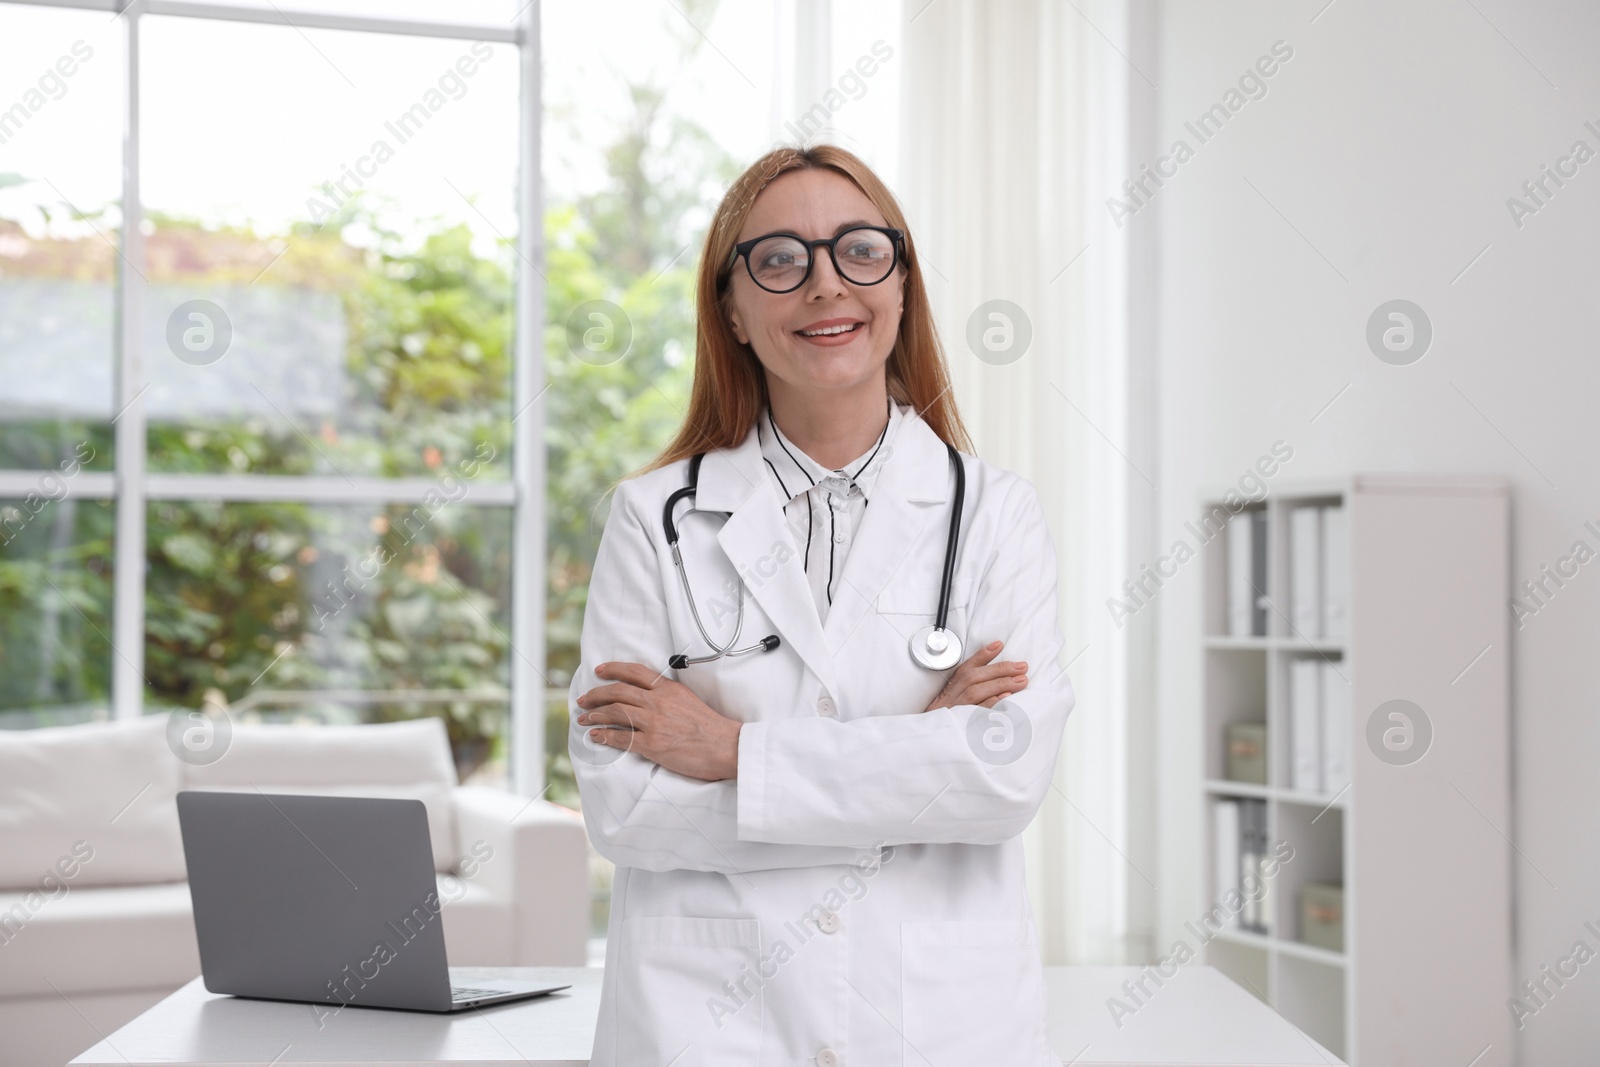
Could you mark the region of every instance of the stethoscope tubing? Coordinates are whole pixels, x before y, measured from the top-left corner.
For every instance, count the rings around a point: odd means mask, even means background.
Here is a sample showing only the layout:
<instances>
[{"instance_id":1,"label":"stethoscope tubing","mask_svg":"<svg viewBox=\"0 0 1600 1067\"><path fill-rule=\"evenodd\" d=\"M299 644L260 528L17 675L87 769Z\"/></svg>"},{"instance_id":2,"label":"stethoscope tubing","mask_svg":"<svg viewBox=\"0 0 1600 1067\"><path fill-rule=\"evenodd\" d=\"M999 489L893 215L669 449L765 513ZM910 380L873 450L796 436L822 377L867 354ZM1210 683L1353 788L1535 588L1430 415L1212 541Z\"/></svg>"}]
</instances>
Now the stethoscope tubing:
<instances>
[{"instance_id":1,"label":"stethoscope tubing","mask_svg":"<svg viewBox=\"0 0 1600 1067\"><path fill-rule=\"evenodd\" d=\"M912 637L912 657L919 665L936 670L946 669L959 659L961 643L946 627L961 520L964 507L965 466L955 446L945 442L955 473L955 490L949 526L935 623ZM690 665L712 661L719 658L776 649L781 643L776 633L740 650L733 648L742 632L743 592L741 587L734 632L727 644L719 645L710 636L700 617L679 546L680 534L673 516L674 508L683 499L696 497L699 471L704 452L691 456L688 483L670 494L663 507L663 526L667 542L697 629L713 651L710 655L690 657L685 654L673 654L668 663L674 669L682 669ZM939 635L941 642L938 652L917 653L916 638L927 634ZM693 507L685 516L699 510Z\"/></svg>"}]
</instances>

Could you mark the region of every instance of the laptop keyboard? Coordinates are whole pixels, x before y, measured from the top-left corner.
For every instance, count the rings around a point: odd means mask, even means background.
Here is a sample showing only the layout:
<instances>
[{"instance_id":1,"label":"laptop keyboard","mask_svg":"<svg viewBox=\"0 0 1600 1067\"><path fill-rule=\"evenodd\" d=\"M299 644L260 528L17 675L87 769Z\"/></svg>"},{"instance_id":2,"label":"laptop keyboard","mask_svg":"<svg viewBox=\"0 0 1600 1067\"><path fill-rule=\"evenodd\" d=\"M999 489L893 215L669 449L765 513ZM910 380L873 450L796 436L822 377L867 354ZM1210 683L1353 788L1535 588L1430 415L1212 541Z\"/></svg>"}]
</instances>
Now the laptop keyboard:
<instances>
[{"instance_id":1,"label":"laptop keyboard","mask_svg":"<svg viewBox=\"0 0 1600 1067\"><path fill-rule=\"evenodd\" d=\"M452 987L452 1003L458 1003L503 994L505 990L486 989L463 987Z\"/></svg>"}]
</instances>

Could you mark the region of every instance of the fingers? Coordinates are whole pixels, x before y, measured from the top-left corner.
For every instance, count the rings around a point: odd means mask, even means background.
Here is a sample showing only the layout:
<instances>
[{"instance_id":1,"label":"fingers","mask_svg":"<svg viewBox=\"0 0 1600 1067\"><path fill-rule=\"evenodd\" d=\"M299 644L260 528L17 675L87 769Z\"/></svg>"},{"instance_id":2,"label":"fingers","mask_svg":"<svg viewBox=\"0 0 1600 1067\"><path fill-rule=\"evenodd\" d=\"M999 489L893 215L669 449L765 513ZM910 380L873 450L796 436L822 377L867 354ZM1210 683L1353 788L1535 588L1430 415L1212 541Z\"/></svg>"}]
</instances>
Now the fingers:
<instances>
[{"instance_id":1,"label":"fingers","mask_svg":"<svg viewBox=\"0 0 1600 1067\"><path fill-rule=\"evenodd\" d=\"M991 641L962 661L954 672L961 673L965 670L980 670L996 657L1005 645L1005 641ZM1004 664L994 664L998 667Z\"/></svg>"},{"instance_id":2,"label":"fingers","mask_svg":"<svg viewBox=\"0 0 1600 1067\"><path fill-rule=\"evenodd\" d=\"M978 649L952 671L944 687L925 710L961 704L980 704L989 708L1002 697L1026 687L1027 661L994 661L1004 645L1002 641L992 641Z\"/></svg>"},{"instance_id":3,"label":"fingers","mask_svg":"<svg viewBox=\"0 0 1600 1067\"><path fill-rule=\"evenodd\" d=\"M970 692L973 687L987 685L994 682L1015 679L1026 675L1027 665L1025 661L1003 661L969 669L966 673L952 678L951 684L947 687L949 691L959 693L965 691Z\"/></svg>"},{"instance_id":4,"label":"fingers","mask_svg":"<svg viewBox=\"0 0 1600 1067\"><path fill-rule=\"evenodd\" d=\"M962 703L981 703L986 700L999 698L1009 693L1013 693L1027 687L1027 676L1008 675L1004 677L967 687L963 695Z\"/></svg>"},{"instance_id":5,"label":"fingers","mask_svg":"<svg viewBox=\"0 0 1600 1067\"><path fill-rule=\"evenodd\" d=\"M1015 691L1025 686L1018 686L1017 689L1013 689L1007 690L978 703L983 707L988 708L992 708L1001 700L1013 695Z\"/></svg>"},{"instance_id":6,"label":"fingers","mask_svg":"<svg viewBox=\"0 0 1600 1067\"><path fill-rule=\"evenodd\" d=\"M577 716L577 722L583 727L606 726L613 726L636 729L642 725L636 709L624 704L609 704L591 709L587 709Z\"/></svg>"},{"instance_id":7,"label":"fingers","mask_svg":"<svg viewBox=\"0 0 1600 1067\"><path fill-rule=\"evenodd\" d=\"M635 731L619 727L591 728L587 731L589 739L594 743L632 752L635 748L635 742L639 735ZM641 755L645 754L640 750Z\"/></svg>"},{"instance_id":8,"label":"fingers","mask_svg":"<svg viewBox=\"0 0 1600 1067\"><path fill-rule=\"evenodd\" d=\"M975 653L964 662L962 666L986 664L998 654L1004 644L999 641L993 641L988 644L979 648Z\"/></svg>"},{"instance_id":9,"label":"fingers","mask_svg":"<svg viewBox=\"0 0 1600 1067\"><path fill-rule=\"evenodd\" d=\"M643 707L645 703L644 695L649 687L641 687L628 682L618 681L595 687L580 695L576 701L579 707L588 709L607 704L627 704Z\"/></svg>"},{"instance_id":10,"label":"fingers","mask_svg":"<svg viewBox=\"0 0 1600 1067\"><path fill-rule=\"evenodd\" d=\"M977 682L984 682L999 678L1007 677L1018 674L1025 674L1027 669L1027 661L1004 661L973 668L966 680L969 684Z\"/></svg>"},{"instance_id":11,"label":"fingers","mask_svg":"<svg viewBox=\"0 0 1600 1067\"><path fill-rule=\"evenodd\" d=\"M634 685L644 689L652 689L663 676L661 671L641 663L622 661L614 661L596 665L594 669L596 676Z\"/></svg>"}]
</instances>

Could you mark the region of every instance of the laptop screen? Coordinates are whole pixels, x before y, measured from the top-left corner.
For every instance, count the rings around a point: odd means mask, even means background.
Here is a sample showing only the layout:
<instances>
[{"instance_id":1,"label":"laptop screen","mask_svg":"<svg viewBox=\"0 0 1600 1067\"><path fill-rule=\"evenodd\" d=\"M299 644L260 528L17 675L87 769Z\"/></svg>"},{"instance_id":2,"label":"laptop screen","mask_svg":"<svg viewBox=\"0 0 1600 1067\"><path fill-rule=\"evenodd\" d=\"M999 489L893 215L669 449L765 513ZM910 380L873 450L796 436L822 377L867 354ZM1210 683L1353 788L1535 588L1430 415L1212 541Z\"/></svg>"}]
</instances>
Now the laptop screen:
<instances>
[{"instance_id":1,"label":"laptop screen","mask_svg":"<svg viewBox=\"0 0 1600 1067\"><path fill-rule=\"evenodd\" d=\"M336 1005L446 1010L452 1003L447 960L425 808L419 800L199 791L180 791L177 800L205 988L215 993Z\"/></svg>"}]
</instances>

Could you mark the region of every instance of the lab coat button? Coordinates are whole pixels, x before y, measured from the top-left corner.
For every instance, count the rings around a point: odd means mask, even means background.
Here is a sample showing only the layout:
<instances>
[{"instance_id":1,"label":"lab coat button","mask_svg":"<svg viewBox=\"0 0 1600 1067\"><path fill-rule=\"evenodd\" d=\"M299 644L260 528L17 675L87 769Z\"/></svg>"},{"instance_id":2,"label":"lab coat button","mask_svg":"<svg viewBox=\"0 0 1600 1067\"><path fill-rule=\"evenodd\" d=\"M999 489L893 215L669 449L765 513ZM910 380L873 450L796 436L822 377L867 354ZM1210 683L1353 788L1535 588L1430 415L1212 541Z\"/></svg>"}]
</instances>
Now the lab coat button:
<instances>
[{"instance_id":1,"label":"lab coat button","mask_svg":"<svg viewBox=\"0 0 1600 1067\"><path fill-rule=\"evenodd\" d=\"M815 1061L818 1067L838 1067L840 1061L836 1052L830 1048L822 1048L815 1057Z\"/></svg>"},{"instance_id":2,"label":"lab coat button","mask_svg":"<svg viewBox=\"0 0 1600 1067\"><path fill-rule=\"evenodd\" d=\"M837 932L842 925L838 914L832 911L824 911L817 918L818 927L824 933L831 934Z\"/></svg>"},{"instance_id":3,"label":"lab coat button","mask_svg":"<svg viewBox=\"0 0 1600 1067\"><path fill-rule=\"evenodd\" d=\"M836 533L834 539L836 543L843 543L845 539L844 533L840 532L841 533Z\"/></svg>"},{"instance_id":4,"label":"lab coat button","mask_svg":"<svg viewBox=\"0 0 1600 1067\"><path fill-rule=\"evenodd\" d=\"M829 696L824 696L819 699L817 707L820 714L827 717L837 717L837 709L833 700Z\"/></svg>"}]
</instances>

